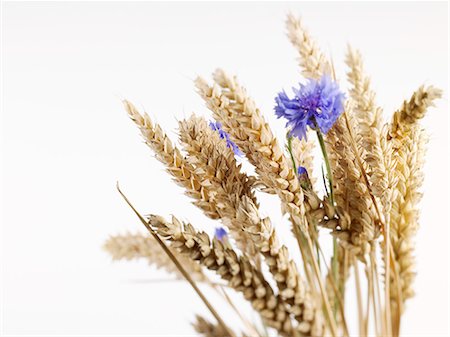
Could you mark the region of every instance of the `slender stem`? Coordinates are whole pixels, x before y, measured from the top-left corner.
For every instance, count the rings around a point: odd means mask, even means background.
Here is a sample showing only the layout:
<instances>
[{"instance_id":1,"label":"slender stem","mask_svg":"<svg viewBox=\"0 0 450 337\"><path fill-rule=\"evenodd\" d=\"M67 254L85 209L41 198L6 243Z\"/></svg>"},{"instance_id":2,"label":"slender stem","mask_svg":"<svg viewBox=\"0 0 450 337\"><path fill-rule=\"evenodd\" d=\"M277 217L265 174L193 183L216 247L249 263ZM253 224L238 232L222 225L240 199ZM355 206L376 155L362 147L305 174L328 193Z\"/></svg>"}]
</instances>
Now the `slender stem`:
<instances>
[{"instance_id":1,"label":"slender stem","mask_svg":"<svg viewBox=\"0 0 450 337\"><path fill-rule=\"evenodd\" d=\"M322 280L319 267L315 258L314 257L314 250L312 242L310 236L306 233L306 239L308 244L309 252L316 277L318 281L320 290L325 307L326 312L329 320L331 332L334 337L337 334L336 317L331 315L331 308L328 297L326 294L325 288ZM333 196L331 168L329 162L323 138L319 130L317 129L317 133L327 170L328 177L330 184L330 199L334 207L334 200ZM296 167L294 158L292 152L291 143L291 139L288 138L288 149L291 155L291 159L293 160L294 168ZM300 240L300 236L298 230L295 230L297 239L300 247L301 245ZM296 224L294 223L294 228L296 228Z\"/></svg>"},{"instance_id":2,"label":"slender stem","mask_svg":"<svg viewBox=\"0 0 450 337\"><path fill-rule=\"evenodd\" d=\"M349 266L349 251L346 249L344 249L344 256L343 273L343 277L341 278L340 287L340 291L341 295L345 302L345 293L346 291L345 284L348 278Z\"/></svg>"},{"instance_id":3,"label":"slender stem","mask_svg":"<svg viewBox=\"0 0 450 337\"><path fill-rule=\"evenodd\" d=\"M316 248L317 259L319 270L321 270L321 265L320 246L317 236L318 238L318 232L316 224L314 226L314 235L315 239L314 243Z\"/></svg>"},{"instance_id":4,"label":"slender stem","mask_svg":"<svg viewBox=\"0 0 450 337\"><path fill-rule=\"evenodd\" d=\"M287 148L291 158L295 174L297 174L297 167L293 153L292 148L292 137L293 136L289 135L287 137Z\"/></svg>"},{"instance_id":5,"label":"slender stem","mask_svg":"<svg viewBox=\"0 0 450 337\"><path fill-rule=\"evenodd\" d=\"M329 186L329 198L333 207L335 206L334 200L333 177L330 163L326 148L325 142L322 134L320 130L316 126L316 132L325 164ZM337 239L333 236L333 249L332 268L334 277L337 281L339 272L339 268L337 256L338 251L337 248ZM334 309L334 316L336 317L337 308L335 304Z\"/></svg>"},{"instance_id":6,"label":"slender stem","mask_svg":"<svg viewBox=\"0 0 450 337\"><path fill-rule=\"evenodd\" d=\"M295 158L293 154L292 147L292 140L293 136L291 136L288 132L287 137L287 146L286 146L290 156L294 170L295 174L297 174L297 166ZM316 239L316 246L317 260L319 268L319 270L321 269L320 262L320 258L318 242ZM314 223L313 229L312 230L318 235L317 227ZM304 188L303 184L302 187L303 188Z\"/></svg>"},{"instance_id":7,"label":"slender stem","mask_svg":"<svg viewBox=\"0 0 450 337\"><path fill-rule=\"evenodd\" d=\"M388 336L392 336L392 324L390 296L390 268L391 270L390 263L390 225L388 221L385 224L385 249L384 253L385 259L385 316L387 331Z\"/></svg>"},{"instance_id":8,"label":"slender stem","mask_svg":"<svg viewBox=\"0 0 450 337\"><path fill-rule=\"evenodd\" d=\"M330 325L331 332L333 336L337 336L337 328L335 318L332 314L330 303L328 297L326 293L325 287L321 277L320 271L317 264L317 262L314 258L312 259L314 271L318 282L325 308L325 309ZM312 242L311 239L309 235L306 235L307 242L308 244L309 252L313 257L314 253Z\"/></svg>"},{"instance_id":9,"label":"slender stem","mask_svg":"<svg viewBox=\"0 0 450 337\"><path fill-rule=\"evenodd\" d=\"M393 246L391 244L390 247L390 251L391 269L393 269L393 273L395 281L396 288L397 294L396 299L397 307L395 311L395 320L396 318L393 334L395 336L399 336L400 332L401 319L402 303L402 291L400 283L399 274L395 259L395 254L393 250Z\"/></svg>"},{"instance_id":10,"label":"slender stem","mask_svg":"<svg viewBox=\"0 0 450 337\"><path fill-rule=\"evenodd\" d=\"M304 234L303 233L295 223L292 219L293 227L293 229L294 235L297 241L302 258L303 265L305 273L309 283L310 284L314 287L314 291L316 291L314 280L312 276L312 273L309 267L309 264L312 257L308 255L304 248L306 245L306 239Z\"/></svg>"},{"instance_id":11,"label":"slender stem","mask_svg":"<svg viewBox=\"0 0 450 337\"><path fill-rule=\"evenodd\" d=\"M359 328L359 332L361 337L365 337L365 331L363 321L364 317L363 310L362 297L361 290L361 286L359 272L358 263L356 257L353 257L353 261L355 273L356 292L357 300L358 314Z\"/></svg>"},{"instance_id":12,"label":"slender stem","mask_svg":"<svg viewBox=\"0 0 450 337\"><path fill-rule=\"evenodd\" d=\"M345 314L344 303L344 299L342 295L343 293L338 290L338 286L336 284L336 280L335 280L333 275L331 274L330 278L332 287L336 297L342 318L343 325L344 329L344 334L345 336L349 336L348 326L346 321ZM327 264L325 256L322 250L318 244L318 248L321 255L324 261L324 265L328 273L330 273L330 269ZM317 243L317 237L314 237L314 239Z\"/></svg>"},{"instance_id":13,"label":"slender stem","mask_svg":"<svg viewBox=\"0 0 450 337\"><path fill-rule=\"evenodd\" d=\"M235 312L239 317L246 327L251 331L251 335L260 337L261 335L253 324L245 317L242 314L238 309L222 286L217 286L219 287L214 287L214 288L218 294L222 296L228 303Z\"/></svg>"},{"instance_id":14,"label":"slender stem","mask_svg":"<svg viewBox=\"0 0 450 337\"><path fill-rule=\"evenodd\" d=\"M338 256L337 241L335 237L333 237L333 255L332 260L333 276L335 280L337 280L339 279L338 270L339 267L338 262ZM334 312L336 315L336 309L337 311L336 304L335 302L334 308Z\"/></svg>"},{"instance_id":15,"label":"slender stem","mask_svg":"<svg viewBox=\"0 0 450 337\"><path fill-rule=\"evenodd\" d=\"M300 250L302 254L303 261L306 269L307 265L304 260L307 256L313 267L314 273L319 285L320 290L320 294L325 308L326 316L328 322L330 326L331 333L333 337L337 337L337 330L335 318L332 316L331 308L328 297L326 293L325 289L317 263L314 257L313 245L312 244L311 239L308 233L303 233L300 229L298 225L293 221L293 227L295 236ZM315 284L312 279L312 276L307 274L308 279L310 284L313 285ZM306 240L308 250L308 255L304 250L303 246Z\"/></svg>"},{"instance_id":16,"label":"slender stem","mask_svg":"<svg viewBox=\"0 0 450 337\"><path fill-rule=\"evenodd\" d=\"M123 193L120 189L117 182L117 189L126 202L134 212L153 237L155 238L158 243L164 251L169 257L181 273L186 279L216 319L217 321L227 333L230 336L234 337L236 336L232 330L227 326L218 313L210 303L205 296L198 287L195 282L190 275L184 268L182 265L169 249L166 244L162 241L158 235L139 212L137 211L128 199Z\"/></svg>"},{"instance_id":17,"label":"slender stem","mask_svg":"<svg viewBox=\"0 0 450 337\"><path fill-rule=\"evenodd\" d=\"M384 336L389 336L386 324L387 323L383 318L381 306L381 299L379 282L378 273L378 269L376 261L376 257L375 244L372 244L370 255L372 276L373 278L374 288L376 292L376 300L374 296L374 302L375 324L377 328L378 324L376 320L377 316L380 318L381 327L380 328ZM377 315L377 309L376 302L378 303L378 308L379 312ZM378 332L378 337L380 334Z\"/></svg>"},{"instance_id":18,"label":"slender stem","mask_svg":"<svg viewBox=\"0 0 450 337\"><path fill-rule=\"evenodd\" d=\"M297 226L296 226L294 221L292 221L295 236L296 236L300 252L302 257L303 265L305 272L310 283L310 284L314 284L312 282L312 278L311 273L308 267L308 263L309 259L307 257L306 253L303 248L306 241L302 232L298 230ZM286 147L290 155L290 156L295 173L296 175L297 173L297 167L294 155L293 156L292 145L292 137L288 132L287 137L287 145ZM311 256L311 259L313 259L313 256Z\"/></svg>"},{"instance_id":19,"label":"slender stem","mask_svg":"<svg viewBox=\"0 0 450 337\"><path fill-rule=\"evenodd\" d=\"M373 280L372 273L369 265L367 263L366 266L365 270L367 282L368 282L367 287L367 299L365 316L364 321L364 335L367 336L368 334L368 330L370 314L370 306L372 301L374 301ZM378 327L376 323L375 325L376 331L378 331ZM376 322L376 311L374 314L375 320ZM379 336L377 332L375 336Z\"/></svg>"},{"instance_id":20,"label":"slender stem","mask_svg":"<svg viewBox=\"0 0 450 337\"><path fill-rule=\"evenodd\" d=\"M371 198L385 233L386 246L385 249L385 302L384 323L386 324L386 328L385 333L390 336L392 335L391 308L390 307L389 282L390 265L389 252L390 248L389 229L389 224L385 222L385 220L380 210L380 207L373 193L370 183L358 152L353 132L350 126L349 120L345 111L343 112L347 128L349 132L352 141L351 143L355 156L358 165L360 169L365 183L368 189Z\"/></svg>"},{"instance_id":21,"label":"slender stem","mask_svg":"<svg viewBox=\"0 0 450 337\"><path fill-rule=\"evenodd\" d=\"M316 129L316 132L325 164L327 173L327 176L329 184L329 197L331 202L334 208L334 204L333 183L333 178L330 163L327 152L324 139L322 134L319 129Z\"/></svg>"}]
</instances>

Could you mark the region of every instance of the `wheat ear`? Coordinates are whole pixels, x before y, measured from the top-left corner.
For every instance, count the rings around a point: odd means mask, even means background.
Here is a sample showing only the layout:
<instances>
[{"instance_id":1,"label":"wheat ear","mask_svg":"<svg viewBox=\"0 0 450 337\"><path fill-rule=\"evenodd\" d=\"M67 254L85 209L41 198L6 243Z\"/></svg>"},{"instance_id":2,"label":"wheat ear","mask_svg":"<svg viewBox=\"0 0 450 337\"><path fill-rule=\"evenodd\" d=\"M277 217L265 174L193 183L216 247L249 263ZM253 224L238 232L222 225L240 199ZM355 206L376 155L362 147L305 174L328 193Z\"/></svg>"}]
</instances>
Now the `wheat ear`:
<instances>
[{"instance_id":1,"label":"wheat ear","mask_svg":"<svg viewBox=\"0 0 450 337\"><path fill-rule=\"evenodd\" d=\"M315 184L316 180L313 174L314 170L314 157L313 153L315 146L314 135L311 135L311 131L308 138L309 139L300 139L297 137L292 137L292 151L293 155L297 168L301 166L306 168L313 187Z\"/></svg>"},{"instance_id":2,"label":"wheat ear","mask_svg":"<svg viewBox=\"0 0 450 337\"><path fill-rule=\"evenodd\" d=\"M398 140L406 136L411 129L419 119L423 118L428 108L434 106L434 101L442 96L442 91L439 89L432 86L426 87L421 85L413 94L409 101L404 100L402 107L394 113L390 126L390 137Z\"/></svg>"},{"instance_id":3,"label":"wheat ear","mask_svg":"<svg viewBox=\"0 0 450 337\"><path fill-rule=\"evenodd\" d=\"M422 169L424 162L426 137L424 132L420 127L418 123L424 116L429 107L433 106L435 100L441 97L442 91L432 86L426 87L422 86L415 91L409 101L404 101L400 109L395 112L391 122L386 128L384 142L391 146L395 165L395 175L398 180L397 186L394 190L393 203L390 212L391 227L389 233L389 241L391 245L392 265L396 277L386 277L389 287L391 305L393 313L398 319L393 326L394 333L398 335L400 330L400 318L403 311L404 302L414 294L412 286L415 274L414 269L414 247L413 240L418 227L419 213L417 207L421 197L420 189L423 179Z\"/></svg>"},{"instance_id":4,"label":"wheat ear","mask_svg":"<svg viewBox=\"0 0 450 337\"><path fill-rule=\"evenodd\" d=\"M228 282L229 286L242 293L247 300L251 303L253 307L261 316L266 325L276 329L282 336L290 336L301 334L301 330L297 326L293 325L289 312L282 298L274 293L273 289L265 279L262 273L253 266L245 255L239 257L236 253L229 245L225 245L220 241L215 238L211 241L209 237L206 233L197 231L192 225L183 223L174 217L171 222L167 222L161 216L151 215L149 218L149 223L156 232L167 240L173 241L173 245L177 247L180 253L188 256L206 268L211 270L215 270L218 275Z\"/></svg>"},{"instance_id":5,"label":"wheat ear","mask_svg":"<svg viewBox=\"0 0 450 337\"><path fill-rule=\"evenodd\" d=\"M155 265L158 269L162 269L169 273L174 274L179 279L185 279L164 251L151 236L138 233L136 234L130 234L110 236L110 238L104 243L104 248L111 256L115 260L123 260L146 259L150 265ZM207 277L203 272L199 265L184 256L179 255L170 245L169 248L174 255L176 255L179 260L195 281L202 282L209 281Z\"/></svg>"},{"instance_id":6,"label":"wheat ear","mask_svg":"<svg viewBox=\"0 0 450 337\"><path fill-rule=\"evenodd\" d=\"M189 164L177 147L176 147L158 124L154 124L150 118L146 113L141 114L131 102L124 100L124 106L130 117L140 130L145 142L153 151L157 159L165 165L168 173L172 176L174 181L179 185L185 188L186 194L194 199L193 203L204 211L207 216L213 219L220 218L217 212L215 203L209 197L209 192L207 188L194 172L195 170L193 166Z\"/></svg>"},{"instance_id":7,"label":"wheat ear","mask_svg":"<svg viewBox=\"0 0 450 337\"><path fill-rule=\"evenodd\" d=\"M342 115L326 135L326 142L331 161L335 186L334 190L335 198L341 218L339 223L335 222L334 232L333 234L340 239L340 243L362 259L370 250L370 246L369 242L377 238L380 232L380 228L376 223L376 215L372 205L372 201L370 197L368 188L362 176L360 168L356 165L356 157L351 145L352 141L351 136L346 125ZM354 120L350 118L349 122L353 124ZM349 104L346 109L350 109Z\"/></svg>"},{"instance_id":8,"label":"wheat ear","mask_svg":"<svg viewBox=\"0 0 450 337\"><path fill-rule=\"evenodd\" d=\"M349 68L347 74L347 78L351 86L350 90L350 94L355 104L354 108L358 120L364 121L367 125L361 128L361 132L369 134L371 132L370 128L372 127L377 129L381 129L382 123L382 110L376 105L375 98L375 93L372 89L370 83L370 79L364 72L363 60L359 51L355 50L348 46L346 57L346 63Z\"/></svg>"},{"instance_id":9,"label":"wheat ear","mask_svg":"<svg viewBox=\"0 0 450 337\"><path fill-rule=\"evenodd\" d=\"M315 42L311 37L306 29L302 25L301 20L297 18L292 14L288 14L286 22L287 34L292 44L299 54L299 63L302 70L302 74L307 78L319 78L322 74L331 72L331 67L325 56L321 53Z\"/></svg>"},{"instance_id":10,"label":"wheat ear","mask_svg":"<svg viewBox=\"0 0 450 337\"><path fill-rule=\"evenodd\" d=\"M375 100L375 94L370 85L370 78L364 72L364 68L361 54L348 46L346 58L346 62L349 68L347 75L348 80L351 85L350 94L354 104L355 117L357 124L359 135L359 144L363 150L362 156L367 164L368 168L367 172L371 183L372 191L375 197L379 198L383 207L383 212L386 217L389 213L392 201L392 191L397 181L393 173L395 164L392 158L392 151L390 143L385 141L382 123L382 109L377 106Z\"/></svg>"},{"instance_id":11,"label":"wheat ear","mask_svg":"<svg viewBox=\"0 0 450 337\"><path fill-rule=\"evenodd\" d=\"M391 232L391 240L394 252L396 263L399 270L401 286L401 297L403 301L413 296L414 292L412 286L415 275L414 269L415 265L413 256L414 248L414 237L417 231L419 223L419 211L417 207L422 195L420 190L423 180L423 170L425 146L427 139L424 131L414 127L409 136L403 144L402 149L397 152L397 168L396 172L399 178L397 189L398 193L392 209L391 216L392 221ZM397 287L393 284L392 289L392 299L396 298Z\"/></svg>"},{"instance_id":12,"label":"wheat ear","mask_svg":"<svg viewBox=\"0 0 450 337\"><path fill-rule=\"evenodd\" d=\"M400 273L402 294L403 302L412 295L413 265L412 261L413 250L412 239L417 229L418 223L418 212L417 205L420 199L420 194L419 190L423 180L422 168L424 163L424 157L426 138L424 131L420 127L418 123L428 109L434 105L434 100L441 97L442 91L431 86L427 88L421 86L412 96L409 101L404 101L401 108L395 112L391 122L386 129L385 140L391 145L396 165L395 172L398 182L395 191L396 195L390 215L392 224L390 234L397 267ZM392 283L391 290L395 293L399 286ZM396 281L391 279L391 283Z\"/></svg>"},{"instance_id":13,"label":"wheat ear","mask_svg":"<svg viewBox=\"0 0 450 337\"><path fill-rule=\"evenodd\" d=\"M299 329L303 334L315 336L319 336L323 334L324 324L323 315L319 309L320 303L317 298L313 295L303 279L301 278L295 262L289 256L289 252L286 246L280 244L275 231L269 218L261 218L256 206L250 198L244 196L241 201L237 216L243 223L248 224L245 228L251 239L264 257L267 264L277 284L281 296L288 305L288 309L296 318L300 322Z\"/></svg>"},{"instance_id":14,"label":"wheat ear","mask_svg":"<svg viewBox=\"0 0 450 337\"><path fill-rule=\"evenodd\" d=\"M193 115L187 120L179 121L179 130L180 140L183 145L184 150L189 154L187 161L193 166L198 177L206 184L211 192L210 199L214 200L219 217L230 230L231 235L235 239L239 249L250 257L259 265L259 256L258 251L249 239L248 234L242 229L247 225L236 218L236 214L240 198L245 195L250 198L256 203L256 198L252 189L253 179L249 177L241 171L241 167L237 163L232 149L228 148L225 140L221 139L218 133L210 128L204 118Z\"/></svg>"}]
</instances>

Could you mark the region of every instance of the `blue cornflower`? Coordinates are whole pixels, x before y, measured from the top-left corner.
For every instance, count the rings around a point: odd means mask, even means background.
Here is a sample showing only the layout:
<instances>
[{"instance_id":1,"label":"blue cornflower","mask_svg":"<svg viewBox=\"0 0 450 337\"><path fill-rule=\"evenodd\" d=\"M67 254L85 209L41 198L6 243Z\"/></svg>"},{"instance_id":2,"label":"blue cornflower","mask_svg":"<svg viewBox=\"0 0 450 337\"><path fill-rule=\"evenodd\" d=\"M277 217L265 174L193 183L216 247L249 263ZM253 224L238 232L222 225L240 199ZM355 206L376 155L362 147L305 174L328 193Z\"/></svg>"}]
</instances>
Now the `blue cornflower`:
<instances>
[{"instance_id":1,"label":"blue cornflower","mask_svg":"<svg viewBox=\"0 0 450 337\"><path fill-rule=\"evenodd\" d=\"M227 233L225 229L221 227L217 227L215 230L215 237L220 241L222 241L227 238Z\"/></svg>"},{"instance_id":2,"label":"blue cornflower","mask_svg":"<svg viewBox=\"0 0 450 337\"><path fill-rule=\"evenodd\" d=\"M319 129L322 133L326 134L333 125L344 109L343 103L344 99L344 94L340 91L337 83L333 81L328 75L324 75L319 80L309 79L305 85L301 84L299 89L293 88L294 94L294 98L290 99L284 91L279 93L275 99L276 103L275 112L278 118L284 117L288 120L287 124L291 129L291 133L299 138L306 138L306 128L308 126L315 130Z\"/></svg>"},{"instance_id":3,"label":"blue cornflower","mask_svg":"<svg viewBox=\"0 0 450 337\"><path fill-rule=\"evenodd\" d=\"M235 143L230 139L229 134L224 131L220 122L212 122L212 120L209 124L212 130L217 131L219 134L220 138L225 139L227 146L227 147L231 148L236 155L240 156L244 155L243 154L239 149Z\"/></svg>"}]
</instances>

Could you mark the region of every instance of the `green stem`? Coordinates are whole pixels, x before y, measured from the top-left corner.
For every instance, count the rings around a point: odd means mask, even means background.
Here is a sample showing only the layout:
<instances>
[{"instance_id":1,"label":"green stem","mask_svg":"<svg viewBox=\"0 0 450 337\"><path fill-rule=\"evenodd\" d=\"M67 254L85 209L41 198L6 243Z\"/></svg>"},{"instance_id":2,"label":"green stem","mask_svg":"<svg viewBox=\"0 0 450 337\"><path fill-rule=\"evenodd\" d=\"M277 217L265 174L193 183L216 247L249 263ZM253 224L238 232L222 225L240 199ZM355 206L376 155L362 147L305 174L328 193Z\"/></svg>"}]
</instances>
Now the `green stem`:
<instances>
[{"instance_id":1,"label":"green stem","mask_svg":"<svg viewBox=\"0 0 450 337\"><path fill-rule=\"evenodd\" d=\"M287 149L290 155L291 160L296 174L297 174L297 167L295 159L293 154L292 147L292 138L293 138L288 132L287 137ZM317 258L319 269L320 271L321 267L320 260L319 248L317 244L316 243ZM318 234L317 226L314 223L314 229L313 229L315 232L317 236ZM302 187L304 187L303 184Z\"/></svg>"},{"instance_id":2,"label":"green stem","mask_svg":"<svg viewBox=\"0 0 450 337\"><path fill-rule=\"evenodd\" d=\"M315 268L316 275L321 286L321 291L326 309L326 311L329 315L331 310L329 301L324 292L325 290L320 278L320 257L318 239L316 242L317 260L314 259L313 244L310 239L306 238L310 248L309 253L314 270ZM329 184L329 198L334 208L333 184L331 168L326 150L324 139L318 128L317 127L316 131L326 166ZM297 167L292 150L292 137L289 133L287 136L287 149L290 155L295 172L297 175ZM334 278L337 279L338 272L337 256L337 243L335 238L333 238L334 247L333 266L333 270ZM296 236L298 244L303 256L302 246L305 238L301 232L294 226L294 232ZM334 309L334 317L329 317L330 327L334 336L336 332L335 329L336 314L337 308L335 302ZM319 233L315 227L312 231L316 231L316 235ZM305 260L303 260L304 264Z\"/></svg>"},{"instance_id":3,"label":"green stem","mask_svg":"<svg viewBox=\"0 0 450 337\"><path fill-rule=\"evenodd\" d=\"M325 142L323 138L323 136L319 129L316 129L316 132L325 164L327 173L327 176L329 184L329 197L331 202L334 208L333 182L333 180L331 168L328 156L326 149Z\"/></svg>"},{"instance_id":4,"label":"green stem","mask_svg":"<svg viewBox=\"0 0 450 337\"><path fill-rule=\"evenodd\" d=\"M287 148L291 158L293 166L295 173L296 175L297 173L297 168L294 156L293 157L292 146L292 136L288 134L287 139Z\"/></svg>"},{"instance_id":5,"label":"green stem","mask_svg":"<svg viewBox=\"0 0 450 337\"><path fill-rule=\"evenodd\" d=\"M328 156L323 136L320 130L316 127L316 132L320 146L323 157L325 164L329 186L328 195L330 201L333 207L335 206L334 199L333 179L330 162ZM337 256L338 252L337 247L337 239L333 236L333 247L332 270L335 280L338 280L338 272L339 274L338 268L339 268ZM336 316L337 307L336 306L337 303L335 301L334 310L334 315Z\"/></svg>"},{"instance_id":6,"label":"green stem","mask_svg":"<svg viewBox=\"0 0 450 337\"><path fill-rule=\"evenodd\" d=\"M305 259L304 253L302 247L306 246L306 240L304 237L304 235L301 230L297 231L295 227L295 224L293 223L294 228L294 232L297 238L298 243L301 253L305 271L307 271L307 268L306 263L311 263ZM295 159L293 154L292 147L292 140L293 136L288 132L287 135L287 143L286 147L289 153L295 173L296 175L297 173L297 167Z\"/></svg>"}]
</instances>

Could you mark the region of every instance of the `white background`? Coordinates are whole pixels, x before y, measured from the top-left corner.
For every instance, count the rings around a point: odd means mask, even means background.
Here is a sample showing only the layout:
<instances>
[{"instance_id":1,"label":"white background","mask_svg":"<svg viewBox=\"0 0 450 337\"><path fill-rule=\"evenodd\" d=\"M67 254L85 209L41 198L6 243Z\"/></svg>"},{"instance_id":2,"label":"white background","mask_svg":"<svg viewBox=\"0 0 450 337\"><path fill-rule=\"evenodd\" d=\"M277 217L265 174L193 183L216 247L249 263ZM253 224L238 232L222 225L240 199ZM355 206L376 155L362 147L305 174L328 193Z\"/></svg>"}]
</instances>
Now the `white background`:
<instances>
[{"instance_id":1,"label":"white background","mask_svg":"<svg viewBox=\"0 0 450 337\"><path fill-rule=\"evenodd\" d=\"M2 19L2 161L2 188L1 250L2 258L1 330L4 335L39 335L48 336L79 335L193 335L189 323L196 312L208 314L189 286L177 282L157 282L169 276L150 267L144 262L113 263L101 247L108 235L143 229L114 189L117 180L142 213L174 214L211 229L213 224L194 207L151 155L123 110L120 100L126 97L147 110L173 137L178 120L193 112L208 115L200 98L194 93L192 81L198 73L206 77L218 66L238 75L279 135L283 135L283 122L275 119L272 112L274 95L282 88L288 89L300 80L295 53L284 34L284 15L290 10L303 16L306 24L325 52L333 57L342 86L346 86L344 58L346 44L350 43L362 51L381 105L391 114L421 83L432 84L445 89L445 96L422 122L431 134L422 207L422 225L417 238L418 275L415 285L417 296L408 303L403 326L404 336L448 336L449 231L448 192L449 151L448 106L448 11L446 3L404 3L95 3L4 3ZM281 233L289 224L280 216L276 199L269 199L273 221Z\"/></svg>"}]
</instances>

